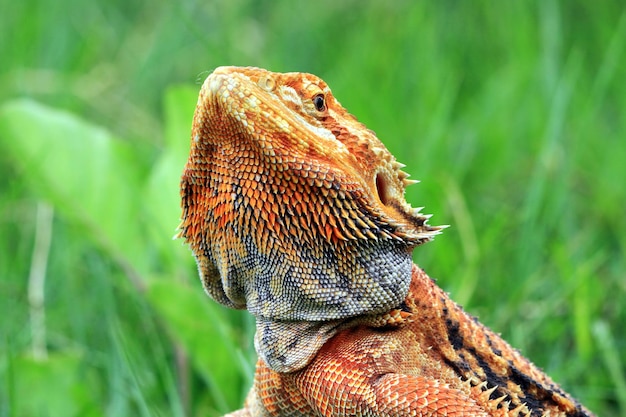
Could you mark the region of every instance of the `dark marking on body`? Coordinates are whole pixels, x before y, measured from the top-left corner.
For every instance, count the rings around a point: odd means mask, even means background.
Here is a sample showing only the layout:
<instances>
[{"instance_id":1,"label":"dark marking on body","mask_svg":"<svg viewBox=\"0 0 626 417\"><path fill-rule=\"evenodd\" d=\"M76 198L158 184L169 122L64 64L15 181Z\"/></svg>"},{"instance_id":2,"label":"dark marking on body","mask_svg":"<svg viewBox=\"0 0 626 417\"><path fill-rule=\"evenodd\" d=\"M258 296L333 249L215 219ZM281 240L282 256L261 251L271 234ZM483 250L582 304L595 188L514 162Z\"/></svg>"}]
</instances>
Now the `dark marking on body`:
<instances>
[{"instance_id":1,"label":"dark marking on body","mask_svg":"<svg viewBox=\"0 0 626 417\"><path fill-rule=\"evenodd\" d=\"M486 339L489 346L489 347L493 353L499 357L502 357L502 353L501 350L495 347L491 338L489 334L485 333Z\"/></svg>"},{"instance_id":2,"label":"dark marking on body","mask_svg":"<svg viewBox=\"0 0 626 417\"><path fill-rule=\"evenodd\" d=\"M445 364L456 372L460 376L465 378L469 378L472 370L470 366L466 362L462 361L453 361L449 359L444 357L443 360Z\"/></svg>"},{"instance_id":3,"label":"dark marking on body","mask_svg":"<svg viewBox=\"0 0 626 417\"><path fill-rule=\"evenodd\" d=\"M462 350L464 347L464 341L463 337L460 333L460 326L459 322L452 319L448 317L446 317L445 321L447 329L448 338L454 349L456 351ZM444 316L448 316L448 312L447 308L443 308Z\"/></svg>"},{"instance_id":4,"label":"dark marking on body","mask_svg":"<svg viewBox=\"0 0 626 417\"><path fill-rule=\"evenodd\" d=\"M520 387L525 394L525 397L520 400L526 403L531 412L531 416L539 416L543 414L544 406L547 403L557 404L554 400L554 394L563 395L561 390L554 390L535 380L519 369L509 361L510 381Z\"/></svg>"}]
</instances>

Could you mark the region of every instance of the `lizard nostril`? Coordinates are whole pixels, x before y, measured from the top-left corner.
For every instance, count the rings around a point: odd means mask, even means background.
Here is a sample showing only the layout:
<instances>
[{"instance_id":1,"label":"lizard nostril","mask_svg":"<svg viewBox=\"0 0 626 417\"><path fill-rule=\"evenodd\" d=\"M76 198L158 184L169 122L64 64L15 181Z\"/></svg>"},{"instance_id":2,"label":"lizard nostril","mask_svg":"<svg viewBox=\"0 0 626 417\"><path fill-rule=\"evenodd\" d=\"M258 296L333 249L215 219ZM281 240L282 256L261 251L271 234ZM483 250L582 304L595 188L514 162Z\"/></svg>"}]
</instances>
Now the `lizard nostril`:
<instances>
[{"instance_id":1,"label":"lizard nostril","mask_svg":"<svg viewBox=\"0 0 626 417\"><path fill-rule=\"evenodd\" d=\"M275 80L269 76L266 76L262 77L258 80L257 85L263 89L269 92L273 91L275 87Z\"/></svg>"},{"instance_id":2,"label":"lizard nostril","mask_svg":"<svg viewBox=\"0 0 626 417\"><path fill-rule=\"evenodd\" d=\"M388 190L388 186L387 182L383 176L377 172L375 180L377 193L379 198L383 205L387 205L389 202Z\"/></svg>"}]
</instances>

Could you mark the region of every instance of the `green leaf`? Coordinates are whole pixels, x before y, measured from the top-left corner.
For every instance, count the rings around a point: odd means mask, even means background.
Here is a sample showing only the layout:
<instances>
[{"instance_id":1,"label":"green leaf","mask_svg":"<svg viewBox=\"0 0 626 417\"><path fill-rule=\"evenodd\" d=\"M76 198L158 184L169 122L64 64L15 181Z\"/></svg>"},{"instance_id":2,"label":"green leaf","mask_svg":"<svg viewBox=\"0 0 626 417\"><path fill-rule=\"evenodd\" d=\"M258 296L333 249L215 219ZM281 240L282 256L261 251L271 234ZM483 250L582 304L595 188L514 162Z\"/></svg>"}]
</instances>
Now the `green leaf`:
<instances>
[{"instance_id":1,"label":"green leaf","mask_svg":"<svg viewBox=\"0 0 626 417\"><path fill-rule=\"evenodd\" d=\"M182 86L168 89L165 99L165 136L166 146L161 153L152 170L146 185L143 201L147 217L147 222L152 242L156 245L159 251L161 264L168 263L172 269L178 269L193 261L190 251L179 242L172 242L169 238L174 235L181 215L179 187L181 175L189 153L191 123L198 93L195 89Z\"/></svg>"},{"instance_id":2,"label":"green leaf","mask_svg":"<svg viewBox=\"0 0 626 417\"><path fill-rule=\"evenodd\" d=\"M166 92L164 100L165 120L165 141L168 151L175 153L178 158L185 162L189 153L191 126L196 105L198 98L198 89L183 85L169 88Z\"/></svg>"},{"instance_id":3,"label":"green leaf","mask_svg":"<svg viewBox=\"0 0 626 417\"><path fill-rule=\"evenodd\" d=\"M149 247L142 232L141 210L137 193L144 168L140 157L127 143L116 139L107 131L87 123L68 113L52 109L29 100L17 100L6 104L0 108L0 151L7 154L25 182L34 194L51 202L70 220L85 227L91 239L100 245L127 269L131 269L143 275L147 272L146 260L151 259L145 253Z\"/></svg>"},{"instance_id":4,"label":"green leaf","mask_svg":"<svg viewBox=\"0 0 626 417\"><path fill-rule=\"evenodd\" d=\"M24 417L95 417L104 415L97 407L98 401L92 389L95 384L86 382L92 380L94 376L89 368L85 367L81 355L66 354L51 355L48 359L40 361L25 357L15 359L13 365L15 369L13 382L13 404L15 408L13 415Z\"/></svg>"}]
</instances>

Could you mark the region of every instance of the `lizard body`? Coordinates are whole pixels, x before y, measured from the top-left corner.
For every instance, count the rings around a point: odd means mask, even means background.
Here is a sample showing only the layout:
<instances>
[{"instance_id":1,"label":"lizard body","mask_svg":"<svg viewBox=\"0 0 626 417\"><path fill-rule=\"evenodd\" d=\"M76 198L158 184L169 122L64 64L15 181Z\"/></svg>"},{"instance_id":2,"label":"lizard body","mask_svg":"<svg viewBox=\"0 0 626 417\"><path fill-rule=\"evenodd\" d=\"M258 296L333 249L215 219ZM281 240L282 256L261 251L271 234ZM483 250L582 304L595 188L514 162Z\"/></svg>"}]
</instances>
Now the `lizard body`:
<instances>
[{"instance_id":1,"label":"lizard body","mask_svg":"<svg viewBox=\"0 0 626 417\"><path fill-rule=\"evenodd\" d=\"M205 289L213 299L232 308L247 308L257 319L255 346L259 356L255 381L244 408L232 415L247 416L364 416L475 415L479 416L552 415L588 416L592 414L498 336L459 308L411 259L412 248L432 239L441 229L427 224L428 217L404 201L404 189L413 182L376 136L339 105L324 82L311 74L295 73L278 74L257 68L219 67L207 78L200 93L193 123L191 152L181 182L183 217L179 232L193 250Z\"/></svg>"}]
</instances>

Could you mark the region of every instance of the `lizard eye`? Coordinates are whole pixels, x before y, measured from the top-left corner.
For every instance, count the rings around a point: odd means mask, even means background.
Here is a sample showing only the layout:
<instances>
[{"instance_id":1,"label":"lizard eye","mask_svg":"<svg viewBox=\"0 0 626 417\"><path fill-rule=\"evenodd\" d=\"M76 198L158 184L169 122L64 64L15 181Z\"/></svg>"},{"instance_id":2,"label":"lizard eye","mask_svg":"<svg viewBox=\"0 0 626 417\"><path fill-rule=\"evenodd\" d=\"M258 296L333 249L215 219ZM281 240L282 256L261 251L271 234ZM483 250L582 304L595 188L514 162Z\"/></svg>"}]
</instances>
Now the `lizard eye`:
<instances>
[{"instance_id":1,"label":"lizard eye","mask_svg":"<svg viewBox=\"0 0 626 417\"><path fill-rule=\"evenodd\" d=\"M321 112L325 110L326 108L324 95L320 94L319 94L313 97L313 103L317 111Z\"/></svg>"}]
</instances>

